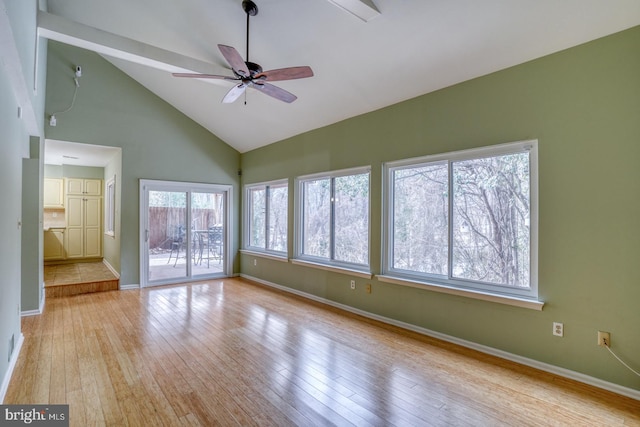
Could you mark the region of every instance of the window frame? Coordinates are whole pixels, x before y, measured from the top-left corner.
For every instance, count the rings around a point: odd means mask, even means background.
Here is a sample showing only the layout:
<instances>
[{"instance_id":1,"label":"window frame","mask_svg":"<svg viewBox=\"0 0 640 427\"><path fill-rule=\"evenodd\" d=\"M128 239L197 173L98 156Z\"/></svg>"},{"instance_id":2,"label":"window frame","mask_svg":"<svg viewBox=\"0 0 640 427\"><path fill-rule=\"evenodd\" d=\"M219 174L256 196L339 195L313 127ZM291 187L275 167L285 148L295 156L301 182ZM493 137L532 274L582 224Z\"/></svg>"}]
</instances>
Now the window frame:
<instances>
[{"instance_id":1,"label":"window frame","mask_svg":"<svg viewBox=\"0 0 640 427\"><path fill-rule=\"evenodd\" d=\"M527 140L484 147L387 162L383 164L383 202L382 277L410 282L431 287L438 287L483 293L492 295L514 297L534 300L538 299L538 153L538 140ZM525 288L453 277L453 245L452 226L454 219L452 212L453 197L452 184L452 164L461 161L515 154L529 152L529 189L530 205L529 220L530 232L529 287ZM413 271L394 268L393 264L394 186L394 170L416 167L447 162L449 172L448 187L448 252L447 259L448 271L446 277Z\"/></svg>"},{"instance_id":2,"label":"window frame","mask_svg":"<svg viewBox=\"0 0 640 427\"><path fill-rule=\"evenodd\" d=\"M105 182L105 207L104 212L105 216L104 225L104 234L111 237L115 237L116 202L116 175L106 181Z\"/></svg>"},{"instance_id":3,"label":"window frame","mask_svg":"<svg viewBox=\"0 0 640 427\"><path fill-rule=\"evenodd\" d=\"M294 183L295 206L294 217L294 262L321 268L326 265L329 270L346 271L353 273L365 273L365 277L371 277L371 258L372 254L371 241L371 166L359 167L312 174L296 177ZM337 260L331 257L335 254L335 248L330 249L330 258L309 255L303 253L304 243L304 182L325 179L331 179L330 192L331 205L330 224L330 243L335 246L335 229L334 194L335 186L333 181L337 178L364 174L368 174L367 196L367 260L366 264L355 263Z\"/></svg>"},{"instance_id":4,"label":"window frame","mask_svg":"<svg viewBox=\"0 0 640 427\"><path fill-rule=\"evenodd\" d=\"M269 254L273 256L285 258L288 256L289 238L289 203L290 199L289 186L289 180L285 178L271 181L248 184L244 185L243 198L243 222L244 226L243 245L244 250L258 253ZM275 250L268 247L269 237L269 219L270 215L269 196L269 190L273 187L279 188L284 187L287 189L287 230L286 234L287 238L286 247L284 251ZM261 188L265 190L265 218L264 222L265 226L264 234L265 238L265 247L251 246L251 240L252 206L250 192Z\"/></svg>"}]
</instances>

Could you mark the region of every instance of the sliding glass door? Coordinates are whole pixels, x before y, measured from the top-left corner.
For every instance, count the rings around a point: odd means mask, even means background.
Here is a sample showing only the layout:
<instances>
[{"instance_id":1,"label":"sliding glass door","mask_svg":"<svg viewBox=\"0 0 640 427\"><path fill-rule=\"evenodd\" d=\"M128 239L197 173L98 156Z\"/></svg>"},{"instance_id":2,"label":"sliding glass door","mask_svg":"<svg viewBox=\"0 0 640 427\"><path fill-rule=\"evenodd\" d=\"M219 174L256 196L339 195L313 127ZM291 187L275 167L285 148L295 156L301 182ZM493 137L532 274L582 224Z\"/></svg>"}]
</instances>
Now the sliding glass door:
<instances>
[{"instance_id":1,"label":"sliding glass door","mask_svg":"<svg viewBox=\"0 0 640 427\"><path fill-rule=\"evenodd\" d=\"M229 203L231 187L218 185L146 180L140 180L141 210L141 242L140 247L141 283L143 287L219 277L226 277L230 269L228 253L229 229Z\"/></svg>"}]
</instances>

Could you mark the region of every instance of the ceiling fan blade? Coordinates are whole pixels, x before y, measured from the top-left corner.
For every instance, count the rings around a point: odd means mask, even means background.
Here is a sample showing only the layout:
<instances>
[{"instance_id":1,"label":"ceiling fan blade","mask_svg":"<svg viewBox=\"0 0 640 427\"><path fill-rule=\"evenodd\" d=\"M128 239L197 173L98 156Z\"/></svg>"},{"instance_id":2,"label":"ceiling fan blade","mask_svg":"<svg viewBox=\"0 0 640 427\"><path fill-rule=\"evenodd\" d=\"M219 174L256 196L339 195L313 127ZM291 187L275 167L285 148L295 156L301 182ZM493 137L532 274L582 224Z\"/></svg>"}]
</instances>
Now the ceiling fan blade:
<instances>
[{"instance_id":1,"label":"ceiling fan blade","mask_svg":"<svg viewBox=\"0 0 640 427\"><path fill-rule=\"evenodd\" d=\"M240 84L235 86L230 90L228 92L225 96L222 101L222 103L232 103L242 95L245 91L247 86L244 82Z\"/></svg>"},{"instance_id":2,"label":"ceiling fan blade","mask_svg":"<svg viewBox=\"0 0 640 427\"><path fill-rule=\"evenodd\" d=\"M218 75L207 74L187 73L173 73L171 74L175 77L197 78L210 79L215 79L234 80L238 80L237 78L233 77Z\"/></svg>"},{"instance_id":3,"label":"ceiling fan blade","mask_svg":"<svg viewBox=\"0 0 640 427\"><path fill-rule=\"evenodd\" d=\"M241 56L235 48L226 45L218 44L219 49L227 61L234 71L242 76L247 77L250 75L248 68Z\"/></svg>"},{"instance_id":4,"label":"ceiling fan blade","mask_svg":"<svg viewBox=\"0 0 640 427\"><path fill-rule=\"evenodd\" d=\"M254 78L259 78L264 76L269 81L277 81L297 79L312 77L314 74L312 70L309 66L298 66L296 67L291 67L272 70L265 71L254 75Z\"/></svg>"},{"instance_id":5,"label":"ceiling fan blade","mask_svg":"<svg viewBox=\"0 0 640 427\"><path fill-rule=\"evenodd\" d=\"M296 96L289 92L276 86L266 83L254 83L253 86L256 89L264 93L277 99L285 102L290 103L296 100L297 98Z\"/></svg>"}]
</instances>

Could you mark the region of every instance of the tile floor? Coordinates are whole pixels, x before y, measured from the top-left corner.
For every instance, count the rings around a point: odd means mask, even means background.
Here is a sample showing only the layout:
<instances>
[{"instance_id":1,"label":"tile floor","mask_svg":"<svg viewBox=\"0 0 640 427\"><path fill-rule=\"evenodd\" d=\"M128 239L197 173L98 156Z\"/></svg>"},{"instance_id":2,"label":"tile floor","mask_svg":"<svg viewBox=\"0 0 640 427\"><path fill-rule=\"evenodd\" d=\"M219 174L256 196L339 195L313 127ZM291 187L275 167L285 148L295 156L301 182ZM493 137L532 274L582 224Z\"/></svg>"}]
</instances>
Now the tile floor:
<instances>
[{"instance_id":1,"label":"tile floor","mask_svg":"<svg viewBox=\"0 0 640 427\"><path fill-rule=\"evenodd\" d=\"M119 289L119 279L101 262L88 262L81 263L50 265L44 265L44 271L45 291L47 297L57 297L73 295L85 293L115 290Z\"/></svg>"},{"instance_id":2,"label":"tile floor","mask_svg":"<svg viewBox=\"0 0 640 427\"><path fill-rule=\"evenodd\" d=\"M45 287L62 285L111 280L117 279L113 273L101 262L90 262L86 263L76 263L70 264L44 265L44 275Z\"/></svg>"}]
</instances>

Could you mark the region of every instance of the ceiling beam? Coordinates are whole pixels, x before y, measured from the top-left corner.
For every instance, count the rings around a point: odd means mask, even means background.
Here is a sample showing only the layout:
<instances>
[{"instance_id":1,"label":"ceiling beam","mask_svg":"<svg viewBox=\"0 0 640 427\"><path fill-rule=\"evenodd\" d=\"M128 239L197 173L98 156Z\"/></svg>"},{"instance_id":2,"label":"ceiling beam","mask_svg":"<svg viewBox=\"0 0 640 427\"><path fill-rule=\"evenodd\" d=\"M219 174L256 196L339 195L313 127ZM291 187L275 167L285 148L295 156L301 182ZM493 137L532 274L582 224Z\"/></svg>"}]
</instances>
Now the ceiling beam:
<instances>
[{"instance_id":1,"label":"ceiling beam","mask_svg":"<svg viewBox=\"0 0 640 427\"><path fill-rule=\"evenodd\" d=\"M217 67L209 63L131 39L75 22L56 15L41 11L38 14L38 35L46 38L89 50L108 56L125 60L169 72L196 73L213 73Z\"/></svg>"},{"instance_id":2,"label":"ceiling beam","mask_svg":"<svg viewBox=\"0 0 640 427\"><path fill-rule=\"evenodd\" d=\"M366 22L367 22L381 14L375 5L372 0L328 0L328 1L355 16Z\"/></svg>"}]
</instances>

